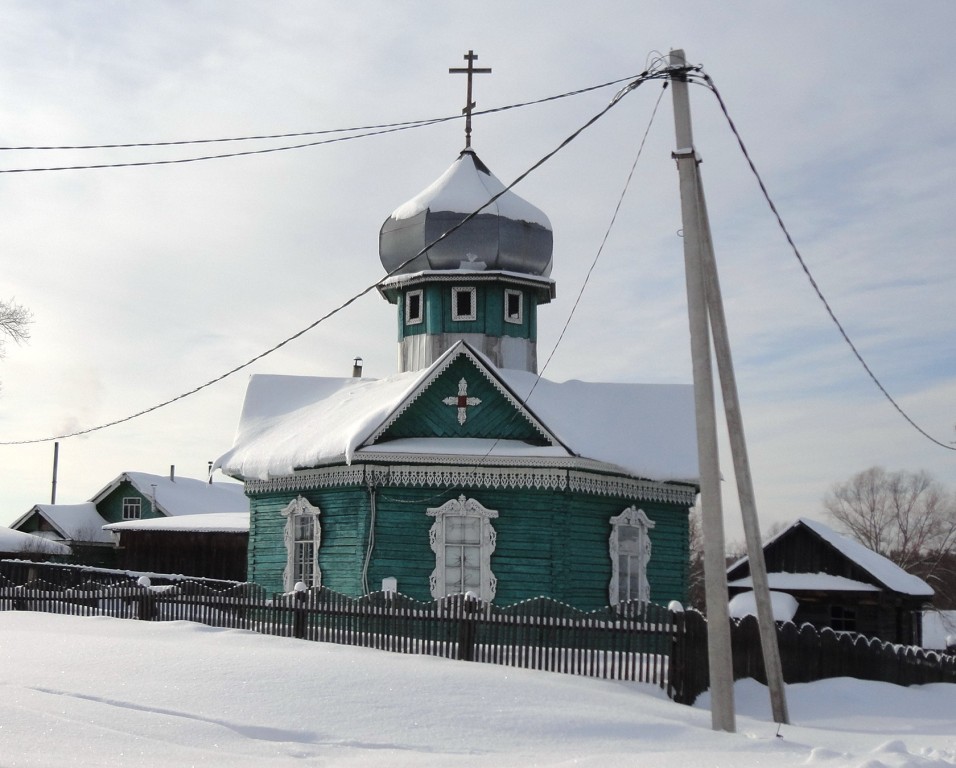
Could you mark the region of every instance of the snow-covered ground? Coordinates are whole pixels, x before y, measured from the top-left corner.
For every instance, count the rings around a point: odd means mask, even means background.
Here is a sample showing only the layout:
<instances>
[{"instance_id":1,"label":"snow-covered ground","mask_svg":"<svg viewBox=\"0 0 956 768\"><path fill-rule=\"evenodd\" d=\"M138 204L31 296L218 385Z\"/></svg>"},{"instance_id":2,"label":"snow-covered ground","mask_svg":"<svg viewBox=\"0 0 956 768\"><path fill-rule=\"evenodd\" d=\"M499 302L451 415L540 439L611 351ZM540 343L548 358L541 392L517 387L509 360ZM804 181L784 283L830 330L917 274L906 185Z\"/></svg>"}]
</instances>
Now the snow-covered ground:
<instances>
[{"instance_id":1,"label":"snow-covered ground","mask_svg":"<svg viewBox=\"0 0 956 768\"><path fill-rule=\"evenodd\" d=\"M825 768L905 768L956 764L956 684L906 688L845 678L787 687L792 724L779 728L770 721L766 690L751 680L736 684L738 734L713 733L705 699L693 708L672 703L653 687L269 637L181 622L155 624L104 618L1 612L0 617L0 766L436 766L724 766L731 768L814 766Z\"/></svg>"}]
</instances>

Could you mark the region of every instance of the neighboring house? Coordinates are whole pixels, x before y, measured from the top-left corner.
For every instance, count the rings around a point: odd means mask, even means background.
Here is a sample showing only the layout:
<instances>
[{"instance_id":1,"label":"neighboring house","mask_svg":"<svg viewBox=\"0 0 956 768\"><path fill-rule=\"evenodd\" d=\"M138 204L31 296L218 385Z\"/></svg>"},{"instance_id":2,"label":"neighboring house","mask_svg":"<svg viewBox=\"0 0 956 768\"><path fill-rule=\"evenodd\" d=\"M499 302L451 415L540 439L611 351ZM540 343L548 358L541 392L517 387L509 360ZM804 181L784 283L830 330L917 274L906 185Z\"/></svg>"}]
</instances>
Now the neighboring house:
<instances>
[{"instance_id":1,"label":"neighboring house","mask_svg":"<svg viewBox=\"0 0 956 768\"><path fill-rule=\"evenodd\" d=\"M103 527L109 524L129 521L219 513L248 513L248 503L239 484L218 482L214 483L187 477L176 477L172 469L168 476L137 472L126 472L119 475L94 495L88 502L79 504L37 504L10 525L12 529L71 546L76 559L87 564L115 566L118 562L117 537Z\"/></svg>"},{"instance_id":2,"label":"neighboring house","mask_svg":"<svg viewBox=\"0 0 956 768\"><path fill-rule=\"evenodd\" d=\"M220 513L194 514L125 521L106 525L105 530L115 535L119 551L118 567L123 569L236 581L245 581L249 524L249 512L224 512Z\"/></svg>"},{"instance_id":3,"label":"neighboring house","mask_svg":"<svg viewBox=\"0 0 956 768\"><path fill-rule=\"evenodd\" d=\"M68 555L72 552L69 547L63 544L52 541L46 538L25 533L0 526L0 559L9 558L16 558L43 559L47 557L59 555Z\"/></svg>"},{"instance_id":4,"label":"neighboring house","mask_svg":"<svg viewBox=\"0 0 956 768\"><path fill-rule=\"evenodd\" d=\"M234 447L215 462L226 474L243 481L251 506L248 577L270 590L290 590L298 582L357 596L397 582L397 590L421 600L468 592L503 605L543 595L586 609L631 600L686 600L688 573L688 513L696 498L698 477L692 386L553 382L537 377L537 308L553 298L551 228L544 214L503 187L471 150L466 150L438 181L392 214L381 229L380 258L388 273L380 292L398 311L399 373L382 379L255 375L250 379ZM426 246L501 192L497 200L431 249Z\"/></svg>"},{"instance_id":5,"label":"neighboring house","mask_svg":"<svg viewBox=\"0 0 956 768\"><path fill-rule=\"evenodd\" d=\"M851 631L901 644L920 645L922 633L922 610L933 597L933 589L921 579L905 571L878 553L814 520L801 518L765 543L763 547L770 589L792 595L799 604L793 619L796 624L809 623L819 628L828 627L838 631ZM731 597L752 589L748 558L744 557L728 568L728 585Z\"/></svg>"},{"instance_id":6,"label":"neighboring house","mask_svg":"<svg viewBox=\"0 0 956 768\"><path fill-rule=\"evenodd\" d=\"M37 504L10 525L12 529L43 538L55 543L66 545L79 560L87 564L112 566L114 562L114 537L102 528L108 521L101 515L93 501L76 504Z\"/></svg>"}]
</instances>

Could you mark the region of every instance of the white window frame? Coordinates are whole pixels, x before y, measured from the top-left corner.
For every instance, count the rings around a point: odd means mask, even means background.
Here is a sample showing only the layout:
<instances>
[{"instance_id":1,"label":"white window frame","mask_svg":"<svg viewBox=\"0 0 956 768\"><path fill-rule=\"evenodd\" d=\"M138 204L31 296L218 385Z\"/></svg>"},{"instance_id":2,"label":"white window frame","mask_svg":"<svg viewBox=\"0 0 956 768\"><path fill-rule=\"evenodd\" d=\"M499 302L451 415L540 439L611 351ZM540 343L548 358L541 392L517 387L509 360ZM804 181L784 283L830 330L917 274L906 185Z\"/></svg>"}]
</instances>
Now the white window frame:
<instances>
[{"instance_id":1,"label":"white window frame","mask_svg":"<svg viewBox=\"0 0 956 768\"><path fill-rule=\"evenodd\" d=\"M122 501L122 512L123 520L133 520L142 518L142 499L138 497L124 497Z\"/></svg>"},{"instance_id":2,"label":"white window frame","mask_svg":"<svg viewBox=\"0 0 956 768\"><path fill-rule=\"evenodd\" d=\"M611 532L609 539L609 552L612 563L612 572L609 588L609 598L611 606L632 600L650 602L650 587L647 577L647 567L651 557L651 544L649 531L655 527L654 521L650 520L644 511L632 505L620 514L610 518ZM620 531L624 528L637 528L637 539L634 546L628 547L621 540ZM630 574L636 570L639 575L637 594L630 593Z\"/></svg>"},{"instance_id":3,"label":"white window frame","mask_svg":"<svg viewBox=\"0 0 956 768\"><path fill-rule=\"evenodd\" d=\"M436 518L429 532L430 546L436 557L436 566L430 577L430 589L433 599L439 599L451 594L446 583L446 526L449 519L466 517L478 519L479 524L478 558L479 564L479 583L475 591L481 601L491 602L496 594L497 580L491 570L491 556L496 547L496 533L490 521L498 516L498 511L487 509L473 498L466 499L463 494L457 499L450 500L438 508L430 508L426 510L426 515Z\"/></svg>"},{"instance_id":4,"label":"white window frame","mask_svg":"<svg viewBox=\"0 0 956 768\"><path fill-rule=\"evenodd\" d=\"M503 310L505 322L516 324L521 324L523 321L523 295L521 291L510 289L505 289L504 294L504 306ZM509 297L517 297L518 305L518 311L516 315L512 315L508 313Z\"/></svg>"},{"instance_id":5,"label":"white window frame","mask_svg":"<svg viewBox=\"0 0 956 768\"><path fill-rule=\"evenodd\" d=\"M414 325L421 324L424 319L424 297L423 290L408 291L405 295L405 321L406 325ZM411 308L413 297L417 297L418 301L418 313L413 317L411 312Z\"/></svg>"},{"instance_id":6,"label":"white window frame","mask_svg":"<svg viewBox=\"0 0 956 768\"><path fill-rule=\"evenodd\" d=\"M319 551L321 539L320 509L300 495L279 512L286 520L284 531L284 541L287 557L283 577L285 591L292 591L299 580L308 588L321 586L321 571L319 565ZM312 574L311 579L303 578L301 569L297 567L299 552L306 543L311 547L311 560L309 564ZM311 542L297 539L297 534L299 519L305 516L311 518L312 533Z\"/></svg>"},{"instance_id":7,"label":"white window frame","mask_svg":"<svg viewBox=\"0 0 956 768\"><path fill-rule=\"evenodd\" d=\"M475 287L452 287L451 292L452 307L451 308L453 321L473 321L477 319L477 291ZM458 295L467 293L470 297L470 313L458 313Z\"/></svg>"}]
</instances>

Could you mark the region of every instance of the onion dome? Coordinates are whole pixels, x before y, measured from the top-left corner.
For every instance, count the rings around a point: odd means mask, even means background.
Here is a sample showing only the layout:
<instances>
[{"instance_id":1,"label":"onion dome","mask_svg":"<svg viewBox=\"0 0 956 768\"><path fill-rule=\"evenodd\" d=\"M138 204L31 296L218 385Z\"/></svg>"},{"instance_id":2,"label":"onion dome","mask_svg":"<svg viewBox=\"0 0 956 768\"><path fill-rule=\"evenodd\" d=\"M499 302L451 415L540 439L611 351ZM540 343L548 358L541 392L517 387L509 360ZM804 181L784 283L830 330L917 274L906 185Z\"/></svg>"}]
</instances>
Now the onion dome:
<instances>
[{"instance_id":1,"label":"onion dome","mask_svg":"<svg viewBox=\"0 0 956 768\"><path fill-rule=\"evenodd\" d=\"M497 270L548 277L552 266L553 234L549 220L543 212L509 190L484 208L488 201L505 188L470 148L466 149L443 175L418 195L395 210L384 223L380 232L380 260L389 274L405 274L431 270ZM483 209L458 229L423 253L424 248L438 239L478 209Z\"/></svg>"}]
</instances>

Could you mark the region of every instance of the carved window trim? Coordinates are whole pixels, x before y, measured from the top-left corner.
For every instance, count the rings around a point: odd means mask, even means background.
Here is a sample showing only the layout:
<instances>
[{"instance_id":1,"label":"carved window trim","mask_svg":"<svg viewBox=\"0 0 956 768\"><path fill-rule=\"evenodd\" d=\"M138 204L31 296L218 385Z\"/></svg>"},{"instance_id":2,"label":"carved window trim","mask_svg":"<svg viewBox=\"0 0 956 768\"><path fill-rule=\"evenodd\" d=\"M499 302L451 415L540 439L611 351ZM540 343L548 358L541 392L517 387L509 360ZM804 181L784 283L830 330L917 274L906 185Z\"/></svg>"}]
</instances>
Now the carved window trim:
<instances>
[{"instance_id":1,"label":"carved window trim","mask_svg":"<svg viewBox=\"0 0 956 768\"><path fill-rule=\"evenodd\" d=\"M522 324L523 320L523 295L521 291L510 289L504 289L504 306L503 310L505 322L515 324ZM509 311L512 309L511 304L517 302L516 312Z\"/></svg>"},{"instance_id":2,"label":"carved window trim","mask_svg":"<svg viewBox=\"0 0 956 768\"><path fill-rule=\"evenodd\" d=\"M473 321L477 319L477 291L475 287L465 287L457 286L451 288L451 309L453 321ZM469 312L459 312L459 297L464 295L469 295L468 306L469 304Z\"/></svg>"},{"instance_id":3,"label":"carved window trim","mask_svg":"<svg viewBox=\"0 0 956 768\"><path fill-rule=\"evenodd\" d=\"M286 520L284 531L284 540L287 557L283 577L284 589L291 592L298 581L302 581L306 587L321 587L321 571L319 567L319 552L321 541L320 509L300 495L279 512ZM305 539L296 534L301 533L306 523L311 529L311 539ZM304 553L307 562L301 559Z\"/></svg>"},{"instance_id":4,"label":"carved window trim","mask_svg":"<svg viewBox=\"0 0 956 768\"><path fill-rule=\"evenodd\" d=\"M650 602L650 586L647 577L647 568L651 555L651 544L649 532L656 524L641 510L632 505L620 514L610 518L611 532L609 539L609 552L612 563L612 572L609 588L609 599L611 606L632 600ZM636 595L630 576L636 572L638 577ZM622 535L627 528L628 534Z\"/></svg>"},{"instance_id":5,"label":"carved window trim","mask_svg":"<svg viewBox=\"0 0 956 768\"><path fill-rule=\"evenodd\" d=\"M421 324L424 319L424 292L420 288L419 290L409 291L405 294L405 321L406 325L414 325Z\"/></svg>"},{"instance_id":6,"label":"carved window trim","mask_svg":"<svg viewBox=\"0 0 956 768\"><path fill-rule=\"evenodd\" d=\"M478 542L472 542L467 545L478 548L479 576L477 590L470 588L468 591L477 591L477 595L482 601L491 602L496 594L497 580L491 570L491 556L496 547L496 533L490 521L498 516L498 512L486 508L474 499L461 495L456 499L450 500L438 508L430 508L426 510L426 515L436 518L429 532L430 546L436 557L436 566L430 577L430 591L433 598L439 599L448 595L450 587L446 584L446 551L446 532L449 520L459 518L472 518L478 520Z\"/></svg>"}]
</instances>

